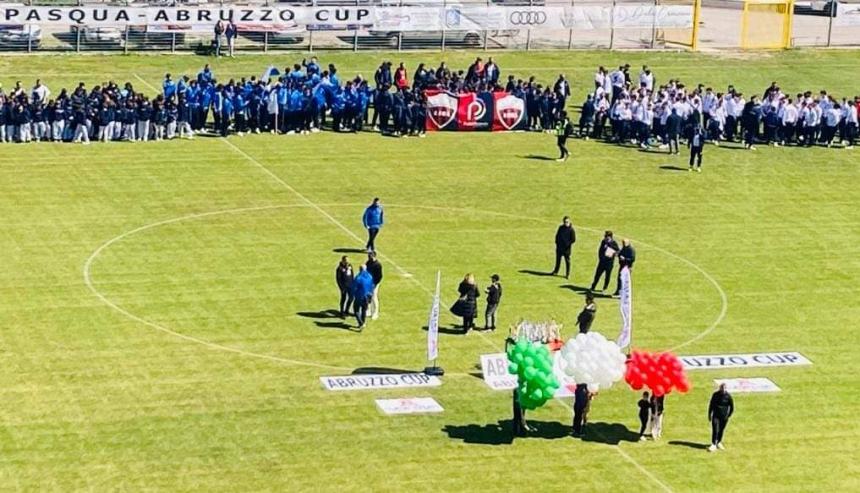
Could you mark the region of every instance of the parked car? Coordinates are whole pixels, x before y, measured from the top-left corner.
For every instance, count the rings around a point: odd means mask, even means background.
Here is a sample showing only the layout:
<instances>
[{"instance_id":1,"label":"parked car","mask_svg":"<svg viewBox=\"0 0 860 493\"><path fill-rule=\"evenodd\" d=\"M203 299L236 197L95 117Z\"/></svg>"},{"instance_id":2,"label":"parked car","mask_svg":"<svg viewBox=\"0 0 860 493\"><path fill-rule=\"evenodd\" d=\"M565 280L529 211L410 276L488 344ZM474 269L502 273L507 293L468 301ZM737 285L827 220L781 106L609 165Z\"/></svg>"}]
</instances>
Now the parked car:
<instances>
[{"instance_id":1,"label":"parked car","mask_svg":"<svg viewBox=\"0 0 860 493\"><path fill-rule=\"evenodd\" d=\"M298 44L303 42L306 31L305 28L294 23L288 24L278 24L272 25L268 24L244 23L239 23L237 26L239 34L254 42L261 43L267 40L268 44Z\"/></svg>"},{"instance_id":2,"label":"parked car","mask_svg":"<svg viewBox=\"0 0 860 493\"><path fill-rule=\"evenodd\" d=\"M811 15L836 17L837 13L837 1L828 0L825 1L798 2L794 4L794 14L801 15Z\"/></svg>"},{"instance_id":3,"label":"parked car","mask_svg":"<svg viewBox=\"0 0 860 493\"><path fill-rule=\"evenodd\" d=\"M77 35L79 29L80 31L80 39L81 43L86 44L117 45L122 46L125 44L124 33L124 29L117 27L97 27L85 26L80 28L77 26L71 26L70 30L73 35Z\"/></svg>"},{"instance_id":4,"label":"parked car","mask_svg":"<svg viewBox=\"0 0 860 493\"><path fill-rule=\"evenodd\" d=\"M42 37L42 32L40 26L10 25L5 26L0 26L0 46L26 48L28 45L34 49L39 47Z\"/></svg>"}]
</instances>

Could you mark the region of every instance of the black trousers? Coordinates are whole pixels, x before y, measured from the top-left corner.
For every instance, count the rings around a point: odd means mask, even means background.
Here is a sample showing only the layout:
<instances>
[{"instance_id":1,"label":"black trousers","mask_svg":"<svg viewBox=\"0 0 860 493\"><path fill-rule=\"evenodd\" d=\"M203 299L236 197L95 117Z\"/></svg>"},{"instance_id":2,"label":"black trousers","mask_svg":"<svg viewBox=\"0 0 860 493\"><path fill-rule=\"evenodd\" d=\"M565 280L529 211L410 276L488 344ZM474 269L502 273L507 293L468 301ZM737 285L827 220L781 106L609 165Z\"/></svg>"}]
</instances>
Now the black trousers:
<instances>
[{"instance_id":1,"label":"black trousers","mask_svg":"<svg viewBox=\"0 0 860 493\"><path fill-rule=\"evenodd\" d=\"M557 139L557 145L560 151L560 158L565 158L569 156L569 152L566 147L566 138L561 138L561 137Z\"/></svg>"},{"instance_id":2,"label":"black trousers","mask_svg":"<svg viewBox=\"0 0 860 493\"><path fill-rule=\"evenodd\" d=\"M724 418L716 416L713 416L711 421L712 427L712 433L711 442L714 446L722 441L724 432L728 422L728 418Z\"/></svg>"},{"instance_id":3,"label":"black trousers","mask_svg":"<svg viewBox=\"0 0 860 493\"><path fill-rule=\"evenodd\" d=\"M602 275L605 274L603 290L607 289L610 281L611 275L613 269L614 263L613 261L600 261L597 266L591 288L592 291L594 291Z\"/></svg>"},{"instance_id":4,"label":"black trousers","mask_svg":"<svg viewBox=\"0 0 860 493\"><path fill-rule=\"evenodd\" d=\"M643 436L647 427L649 416L648 414L642 415L644 414L640 414L639 416L640 424L640 428L639 433L640 437Z\"/></svg>"},{"instance_id":5,"label":"black trousers","mask_svg":"<svg viewBox=\"0 0 860 493\"><path fill-rule=\"evenodd\" d=\"M354 299L349 289L344 289L340 288L340 303L339 305L341 314L345 314L349 312Z\"/></svg>"},{"instance_id":6,"label":"black trousers","mask_svg":"<svg viewBox=\"0 0 860 493\"><path fill-rule=\"evenodd\" d=\"M554 275L559 272L561 260L564 259L565 263L565 277L569 279L570 271L570 256L571 254L569 250L563 250L557 249L556 252L555 265L552 274Z\"/></svg>"},{"instance_id":7,"label":"black trousers","mask_svg":"<svg viewBox=\"0 0 860 493\"><path fill-rule=\"evenodd\" d=\"M585 408L581 408L574 406L573 427L573 435L581 435L583 432L584 426Z\"/></svg>"},{"instance_id":8,"label":"black trousers","mask_svg":"<svg viewBox=\"0 0 860 493\"><path fill-rule=\"evenodd\" d=\"M360 327L364 325L366 320L367 315L368 303L368 298L362 299L355 299L354 302L355 315L358 326Z\"/></svg>"},{"instance_id":9,"label":"black trousers","mask_svg":"<svg viewBox=\"0 0 860 493\"><path fill-rule=\"evenodd\" d=\"M701 167L702 161L702 155L703 147L690 147L691 154L690 155L689 166L692 168L694 165L694 161L697 163L698 167Z\"/></svg>"},{"instance_id":10,"label":"black trousers","mask_svg":"<svg viewBox=\"0 0 860 493\"><path fill-rule=\"evenodd\" d=\"M368 236L369 234L368 240L366 246L367 250L376 251L375 246L375 240L379 232L379 228L368 228Z\"/></svg>"},{"instance_id":11,"label":"black trousers","mask_svg":"<svg viewBox=\"0 0 860 493\"><path fill-rule=\"evenodd\" d=\"M519 436L525 435L527 429L527 425L525 419L525 410L520 405L518 401L518 393L516 389L513 390L513 420L512 422L514 435Z\"/></svg>"},{"instance_id":12,"label":"black trousers","mask_svg":"<svg viewBox=\"0 0 860 493\"><path fill-rule=\"evenodd\" d=\"M616 287L615 294L619 294L620 293L621 285L621 274L622 268L623 266L619 264L619 269L617 273L617 282ZM631 267L631 271L632 273L632 269Z\"/></svg>"}]
</instances>

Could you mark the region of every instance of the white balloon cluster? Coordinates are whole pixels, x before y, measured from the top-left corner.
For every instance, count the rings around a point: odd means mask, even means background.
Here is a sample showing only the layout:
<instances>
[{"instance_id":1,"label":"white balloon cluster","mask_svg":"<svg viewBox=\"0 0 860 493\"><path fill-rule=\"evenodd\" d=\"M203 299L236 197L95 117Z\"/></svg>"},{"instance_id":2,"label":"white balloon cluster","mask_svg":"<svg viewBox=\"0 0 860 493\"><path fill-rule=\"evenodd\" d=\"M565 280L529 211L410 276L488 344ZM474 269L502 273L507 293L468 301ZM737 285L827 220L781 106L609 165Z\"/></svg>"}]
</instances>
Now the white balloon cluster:
<instances>
[{"instance_id":1,"label":"white balloon cluster","mask_svg":"<svg viewBox=\"0 0 860 493\"><path fill-rule=\"evenodd\" d=\"M596 392L602 388L609 388L613 383L622 379L626 369L625 363L626 357L618 346L613 341L609 341L602 335L591 330L586 334L581 333L567 341L560 353L560 365L565 374L573 378L577 384L587 384L589 392Z\"/></svg>"}]
</instances>

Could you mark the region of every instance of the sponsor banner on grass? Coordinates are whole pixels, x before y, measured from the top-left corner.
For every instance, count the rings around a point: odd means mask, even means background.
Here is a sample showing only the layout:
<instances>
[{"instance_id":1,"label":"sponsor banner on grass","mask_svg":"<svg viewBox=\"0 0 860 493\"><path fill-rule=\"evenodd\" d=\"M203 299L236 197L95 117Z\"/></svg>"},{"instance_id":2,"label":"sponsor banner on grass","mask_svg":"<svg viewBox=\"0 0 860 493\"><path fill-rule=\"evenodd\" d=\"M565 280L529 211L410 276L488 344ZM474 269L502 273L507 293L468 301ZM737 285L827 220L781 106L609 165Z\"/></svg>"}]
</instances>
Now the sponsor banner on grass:
<instances>
[{"instance_id":1,"label":"sponsor banner on grass","mask_svg":"<svg viewBox=\"0 0 860 493\"><path fill-rule=\"evenodd\" d=\"M457 94L445 91L433 90L426 90L425 94L427 99L427 111L426 124L427 130L432 131L444 130L449 131L459 130L464 131L500 131L525 130L527 126L527 117L525 101L521 98L504 92L495 92L465 93Z\"/></svg>"},{"instance_id":2,"label":"sponsor banner on grass","mask_svg":"<svg viewBox=\"0 0 860 493\"><path fill-rule=\"evenodd\" d=\"M742 393L779 392L781 389L768 378L757 377L753 378L716 379L714 381L717 388L724 383L728 392L733 393Z\"/></svg>"},{"instance_id":3,"label":"sponsor banner on grass","mask_svg":"<svg viewBox=\"0 0 860 493\"><path fill-rule=\"evenodd\" d=\"M385 399L376 399L377 407L386 415L420 414L431 413L441 413L444 409L439 403L432 398L428 397L423 397L419 398Z\"/></svg>"},{"instance_id":4,"label":"sponsor banner on grass","mask_svg":"<svg viewBox=\"0 0 860 493\"><path fill-rule=\"evenodd\" d=\"M517 376L509 373L508 370L509 362L505 353L481 354L481 363L483 380L487 386L494 390L511 390L517 387ZM576 385L574 381L564 373L560 367L559 360L559 351L553 355L553 373L561 385L554 395L554 397L559 398L570 397L574 395Z\"/></svg>"},{"instance_id":5,"label":"sponsor banner on grass","mask_svg":"<svg viewBox=\"0 0 860 493\"><path fill-rule=\"evenodd\" d=\"M685 370L714 370L732 368L758 367L795 366L812 365L811 361L798 352L770 352L768 353L734 354L714 355L684 356L679 357Z\"/></svg>"},{"instance_id":6,"label":"sponsor banner on grass","mask_svg":"<svg viewBox=\"0 0 860 493\"><path fill-rule=\"evenodd\" d=\"M435 387L440 386L442 382L438 377L430 376L420 373L407 373L403 374L385 374L320 377L320 381L323 387L331 391L341 391L387 389L397 388L420 387Z\"/></svg>"}]
</instances>

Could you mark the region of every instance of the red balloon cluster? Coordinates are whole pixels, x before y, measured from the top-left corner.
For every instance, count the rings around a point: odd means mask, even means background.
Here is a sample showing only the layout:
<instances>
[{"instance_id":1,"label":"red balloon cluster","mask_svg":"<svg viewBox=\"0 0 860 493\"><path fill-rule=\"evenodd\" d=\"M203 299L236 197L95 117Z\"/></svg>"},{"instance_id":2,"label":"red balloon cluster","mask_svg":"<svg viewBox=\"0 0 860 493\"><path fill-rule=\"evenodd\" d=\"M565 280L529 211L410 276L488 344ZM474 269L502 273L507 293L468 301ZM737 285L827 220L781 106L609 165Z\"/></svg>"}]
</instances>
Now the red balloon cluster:
<instances>
[{"instance_id":1,"label":"red balloon cluster","mask_svg":"<svg viewBox=\"0 0 860 493\"><path fill-rule=\"evenodd\" d=\"M686 392L692 387L687 379L682 363L674 354L668 352L660 353L652 353L640 351L633 351L626 363L626 369L625 380L633 389L638 391L647 386L655 396L661 396L669 393L674 389L682 393Z\"/></svg>"}]
</instances>

